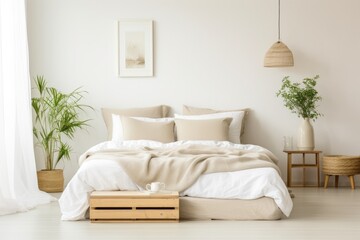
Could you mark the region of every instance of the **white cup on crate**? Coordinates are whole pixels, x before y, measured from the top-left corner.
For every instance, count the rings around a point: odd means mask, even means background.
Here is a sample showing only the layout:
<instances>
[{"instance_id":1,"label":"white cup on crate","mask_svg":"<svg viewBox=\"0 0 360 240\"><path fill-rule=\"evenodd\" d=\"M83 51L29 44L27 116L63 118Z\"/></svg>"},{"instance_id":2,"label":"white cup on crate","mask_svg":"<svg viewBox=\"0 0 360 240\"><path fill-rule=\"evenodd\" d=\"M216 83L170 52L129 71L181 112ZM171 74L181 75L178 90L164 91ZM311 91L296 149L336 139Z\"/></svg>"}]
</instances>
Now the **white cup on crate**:
<instances>
[{"instance_id":1,"label":"white cup on crate","mask_svg":"<svg viewBox=\"0 0 360 240\"><path fill-rule=\"evenodd\" d=\"M151 183L146 185L146 190L149 191L153 192L157 192L165 190L165 183L159 182L153 182Z\"/></svg>"}]
</instances>

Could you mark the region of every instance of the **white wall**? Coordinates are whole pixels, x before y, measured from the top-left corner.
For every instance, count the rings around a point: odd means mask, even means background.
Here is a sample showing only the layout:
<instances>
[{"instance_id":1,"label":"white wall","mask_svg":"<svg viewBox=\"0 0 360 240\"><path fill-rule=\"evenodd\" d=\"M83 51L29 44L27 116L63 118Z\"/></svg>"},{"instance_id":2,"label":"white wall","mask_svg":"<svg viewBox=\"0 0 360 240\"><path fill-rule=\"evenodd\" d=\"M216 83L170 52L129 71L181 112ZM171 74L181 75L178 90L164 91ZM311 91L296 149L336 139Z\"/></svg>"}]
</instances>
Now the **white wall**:
<instances>
[{"instance_id":1,"label":"white wall","mask_svg":"<svg viewBox=\"0 0 360 240\"><path fill-rule=\"evenodd\" d=\"M97 110L93 115L92 128L87 132L79 133L73 146L75 151L72 162L68 162L65 169L67 182L77 169L76 158L88 148L106 139L106 130L101 118L100 107L136 107L166 104L172 106L175 112L180 112L183 104L223 109L250 107L252 111L246 127L245 142L266 146L279 157L284 180L286 176L286 157L283 151L282 136L292 135L295 139L300 120L283 107L282 100L275 97L275 93L280 87L282 78L287 75L296 80L320 74L318 89L323 99L320 109L325 116L315 122L316 146L327 154L359 154L360 115L359 100L360 81L358 72L360 49L360 0L282 0L282 39L293 52L295 59L295 68L264 68L262 64L265 52L277 39L277 0L84 0L28 0L28 23L31 75L44 75L53 85L67 92L82 85L89 93L85 101ZM154 23L154 54L155 76L151 78L118 78L116 64L117 35L116 20L127 19L152 19ZM43 166L38 158L38 169ZM296 173L295 178L302 179ZM348 184L345 178L342 184Z\"/></svg>"}]
</instances>

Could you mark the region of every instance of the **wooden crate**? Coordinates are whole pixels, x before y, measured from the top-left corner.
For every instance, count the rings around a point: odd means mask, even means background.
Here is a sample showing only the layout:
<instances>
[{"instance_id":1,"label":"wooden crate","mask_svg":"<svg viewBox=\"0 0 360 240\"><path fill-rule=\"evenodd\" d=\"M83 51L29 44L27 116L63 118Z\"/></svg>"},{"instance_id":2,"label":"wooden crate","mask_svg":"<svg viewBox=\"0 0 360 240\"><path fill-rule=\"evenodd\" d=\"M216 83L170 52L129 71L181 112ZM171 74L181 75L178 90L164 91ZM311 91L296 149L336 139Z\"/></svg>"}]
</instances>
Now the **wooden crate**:
<instances>
[{"instance_id":1,"label":"wooden crate","mask_svg":"<svg viewBox=\"0 0 360 240\"><path fill-rule=\"evenodd\" d=\"M133 191L94 191L90 197L90 220L93 222L179 222L179 196L178 192L166 192L150 194L145 192Z\"/></svg>"}]
</instances>

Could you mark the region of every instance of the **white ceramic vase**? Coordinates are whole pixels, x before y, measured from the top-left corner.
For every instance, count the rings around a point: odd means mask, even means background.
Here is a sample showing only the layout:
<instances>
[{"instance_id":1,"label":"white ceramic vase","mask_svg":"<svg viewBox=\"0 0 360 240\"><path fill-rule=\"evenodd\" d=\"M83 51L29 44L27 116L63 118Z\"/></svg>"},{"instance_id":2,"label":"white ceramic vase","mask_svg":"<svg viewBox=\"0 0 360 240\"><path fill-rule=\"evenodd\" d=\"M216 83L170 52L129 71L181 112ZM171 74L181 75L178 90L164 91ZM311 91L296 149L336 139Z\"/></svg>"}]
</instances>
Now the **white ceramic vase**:
<instances>
[{"instance_id":1,"label":"white ceramic vase","mask_svg":"<svg viewBox=\"0 0 360 240\"><path fill-rule=\"evenodd\" d=\"M298 138L297 145L299 150L314 150L315 145L314 144L314 131L310 121L308 118L304 118L299 128L298 134Z\"/></svg>"}]
</instances>

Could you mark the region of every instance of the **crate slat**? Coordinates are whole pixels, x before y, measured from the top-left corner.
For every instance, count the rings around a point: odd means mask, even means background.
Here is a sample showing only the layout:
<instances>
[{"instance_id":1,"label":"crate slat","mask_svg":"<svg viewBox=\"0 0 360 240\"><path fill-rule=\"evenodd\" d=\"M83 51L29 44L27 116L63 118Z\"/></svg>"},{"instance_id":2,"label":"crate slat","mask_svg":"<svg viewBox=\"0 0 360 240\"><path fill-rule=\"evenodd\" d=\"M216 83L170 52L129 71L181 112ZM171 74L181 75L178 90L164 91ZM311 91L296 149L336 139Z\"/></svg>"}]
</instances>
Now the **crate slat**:
<instances>
[{"instance_id":1,"label":"crate slat","mask_svg":"<svg viewBox=\"0 0 360 240\"><path fill-rule=\"evenodd\" d=\"M92 223L136 223L143 223L147 222L154 223L160 223L179 222L179 219L168 219L164 220L160 219L95 219L90 221L92 221Z\"/></svg>"},{"instance_id":2,"label":"crate slat","mask_svg":"<svg viewBox=\"0 0 360 240\"><path fill-rule=\"evenodd\" d=\"M104 210L92 209L90 216L91 219L165 219L178 219L179 217L179 213L178 209L170 210L118 210L114 209L110 210Z\"/></svg>"},{"instance_id":3,"label":"crate slat","mask_svg":"<svg viewBox=\"0 0 360 240\"><path fill-rule=\"evenodd\" d=\"M107 198L103 199L99 198L94 198L96 199L90 199L90 205L96 208L99 207L179 207L179 203L178 199L174 198L162 199L131 199L127 198L125 199Z\"/></svg>"}]
</instances>

